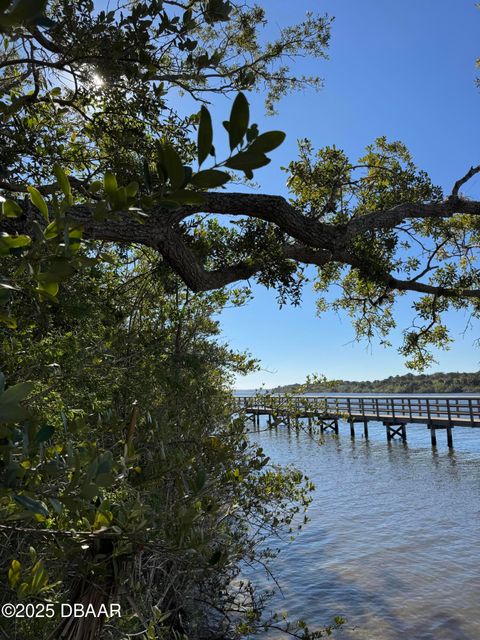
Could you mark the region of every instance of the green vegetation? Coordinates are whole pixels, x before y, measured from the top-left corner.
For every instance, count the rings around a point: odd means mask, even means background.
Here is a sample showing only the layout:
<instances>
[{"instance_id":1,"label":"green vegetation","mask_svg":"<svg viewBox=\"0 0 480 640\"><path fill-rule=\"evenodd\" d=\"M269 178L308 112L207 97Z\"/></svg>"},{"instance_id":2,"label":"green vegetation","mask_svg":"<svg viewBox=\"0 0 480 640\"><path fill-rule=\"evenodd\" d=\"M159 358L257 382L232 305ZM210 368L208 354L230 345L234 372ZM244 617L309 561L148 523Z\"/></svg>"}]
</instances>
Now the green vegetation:
<instances>
[{"instance_id":1,"label":"green vegetation","mask_svg":"<svg viewBox=\"0 0 480 640\"><path fill-rule=\"evenodd\" d=\"M300 390L304 393L311 393L318 392L325 393L332 392L355 393L393 393L397 394L412 393L480 393L480 372L470 373L451 372L447 373L421 374L417 375L409 374L398 376L391 376L383 380L363 381L347 381L339 380L308 383L304 385L295 384L280 386L271 391L275 393L294 393Z\"/></svg>"},{"instance_id":2,"label":"green vegetation","mask_svg":"<svg viewBox=\"0 0 480 640\"><path fill-rule=\"evenodd\" d=\"M331 633L265 615L265 597L241 574L245 566L266 567L275 553L266 543L284 532L293 537L304 521L311 483L298 470L276 468L246 437L243 416L232 419L231 376L253 370L255 362L220 342L215 317L226 304L239 305L250 295L249 278L277 290L280 302L299 303L307 264L319 267L314 286L323 297L332 285L340 284L340 299L320 298L319 311L331 307L349 312L359 337L386 336L395 324L392 309L396 296L408 290L422 295L413 305L417 320L405 332L403 352L412 367L423 368L431 361L429 347L449 344L441 313L454 306L479 315L479 275L472 258L479 243L479 203L463 198L459 189L480 170L474 167L446 196L415 166L405 145L379 138L356 163L335 147L314 152L308 140L300 144L300 157L288 166L292 202L277 196L226 191L226 186L251 180L285 138L283 131L261 131L251 117L246 91L263 90L268 112L287 91L321 82L316 78L298 78L288 65L298 56L326 57L331 19L307 14L305 22L281 30L276 40L264 43L265 10L230 0L155 0L125 3L113 10L102 10L91 0L1 0L0 5L0 190L3 198L0 219L0 539L0 602L121 604L122 618L4 618L2 631L7 638L80 640L115 639L168 640L235 639L278 629L307 640ZM221 129L212 122L208 100L232 93L232 102Z\"/></svg>"},{"instance_id":3,"label":"green vegetation","mask_svg":"<svg viewBox=\"0 0 480 640\"><path fill-rule=\"evenodd\" d=\"M261 608L251 583L235 581L243 562L260 566L275 554L261 543L275 530L289 530L294 514L308 505L308 485L300 472L273 468L261 450L248 445L242 420L231 421L229 414L229 376L250 369L255 363L215 341L219 326L210 317L225 304L239 301L223 293L193 295L174 277L159 273L147 255L122 255L114 251L70 279L57 303L35 310L36 301L19 300L14 309L19 328L14 332L3 329L3 366L7 381L35 380L10 386L0 397L2 427L1 574L0 599L4 602L120 602L123 616L110 622L104 637L121 637L144 630L144 638L216 636L220 627L227 636L254 630L260 625ZM24 638L63 637L99 637L103 619L35 619L12 623ZM235 616L236 601L246 598L249 604ZM17 403L29 393L28 414Z\"/></svg>"},{"instance_id":4,"label":"green vegetation","mask_svg":"<svg viewBox=\"0 0 480 640\"><path fill-rule=\"evenodd\" d=\"M478 261L480 203L464 195L469 182L480 170L474 166L445 193L416 165L405 144L380 137L369 144L358 159L333 146L317 149L310 139L299 142L299 156L285 167L291 198L225 189L250 178L267 163L285 135L277 130L260 132L244 94L260 90L271 113L281 97L293 89L321 85L320 79L302 77L290 66L297 56L326 58L332 18L308 14L303 23L280 29L276 40L266 41L264 29L269 19L263 7L232 0L154 0L127 3L119 9L101 10L90 0L72 3L67 0L0 2L0 29L6 31L0 55L0 167L0 188L8 200L0 224L2 251L21 250L35 227L37 239L45 227L47 207L55 210L55 196L65 183L56 165L69 176L71 193L67 194L69 233L80 227L82 239L150 247L193 291L200 292L252 280L277 291L280 303L300 304L302 288L311 280L318 295L318 314L331 309L350 315L358 339L379 338L384 344L397 323L396 298L411 291L412 323L404 327L401 351L411 369L426 369L432 362L431 348L446 348L452 340L444 320L447 311L463 309L474 317L479 317L480 283ZM210 119L208 100L231 94L232 108L221 126ZM39 286L46 296L57 288L53 281ZM28 207L19 195L29 190L34 206ZM6 306L0 312L4 322L11 323ZM53 224L47 236L61 231Z\"/></svg>"},{"instance_id":5,"label":"green vegetation","mask_svg":"<svg viewBox=\"0 0 480 640\"><path fill-rule=\"evenodd\" d=\"M13 638L80 640L114 639L173 640L245 637L275 628L304 639L322 637L325 630L310 631L304 621L291 622L265 613L266 595L241 575L246 566L264 570L277 552L268 546L275 534L293 536L303 525L312 485L299 470L275 467L260 448L248 444L243 417L232 418L231 385L234 374L250 372L257 364L246 355L233 352L218 340L218 323L213 319L226 304L240 305L249 292L244 288L193 293L158 252L158 242L168 245L169 236L152 229L153 217L144 211L156 205L162 213L156 219L172 221L185 206L204 203L204 190L226 184L236 169L248 177L285 138L281 131L260 132L250 121L248 100L238 92L225 126L230 152L223 161L214 154L211 115L205 106L187 120L168 108L161 76L184 89L183 74L191 76L191 94L255 87L260 76L269 89L268 105L290 87L287 67L275 72L271 65L308 47L321 53L327 37L327 21L313 18L285 32L263 52L255 42L255 28L263 22L263 12L221 1L191 2L183 12L179 2L133 3L127 11L97 12L92 2L20 2L0 4L0 25L3 47L0 57L2 190L0 300L0 540L0 603L44 605L49 615L2 618L1 632ZM208 253L222 231L198 216L184 224L195 232L192 250ZM121 617L59 617L59 605L80 603L97 611L113 602L120 604ZM111 225L124 236L120 243L97 232ZM211 44L221 37L222 49L210 56L199 41ZM207 80L212 66L222 70L215 84ZM246 53L258 56L258 63L239 65ZM197 128L196 145L188 138ZM72 211L86 214L81 222Z\"/></svg>"}]
</instances>

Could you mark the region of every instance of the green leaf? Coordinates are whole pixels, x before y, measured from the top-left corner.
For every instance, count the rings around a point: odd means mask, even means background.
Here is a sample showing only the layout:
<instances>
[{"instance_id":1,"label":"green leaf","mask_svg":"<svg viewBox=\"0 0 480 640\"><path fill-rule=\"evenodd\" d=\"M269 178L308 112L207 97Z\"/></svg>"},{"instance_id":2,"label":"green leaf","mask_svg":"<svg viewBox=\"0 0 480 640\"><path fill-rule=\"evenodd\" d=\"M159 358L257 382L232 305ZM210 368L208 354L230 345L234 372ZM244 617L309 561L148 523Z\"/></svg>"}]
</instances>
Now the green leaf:
<instances>
[{"instance_id":1,"label":"green leaf","mask_svg":"<svg viewBox=\"0 0 480 640\"><path fill-rule=\"evenodd\" d=\"M209 154L211 150L213 141L213 130L211 117L208 109L202 105L200 113L200 120L198 132L197 146L198 148L198 162L200 167Z\"/></svg>"},{"instance_id":2,"label":"green leaf","mask_svg":"<svg viewBox=\"0 0 480 640\"><path fill-rule=\"evenodd\" d=\"M44 237L48 240L53 239L59 236L63 231L64 227L64 223L54 220L47 226L44 232Z\"/></svg>"},{"instance_id":3,"label":"green leaf","mask_svg":"<svg viewBox=\"0 0 480 640\"><path fill-rule=\"evenodd\" d=\"M152 189L152 178L149 163L145 158L143 161L143 170L145 183L148 190L151 191Z\"/></svg>"},{"instance_id":4,"label":"green leaf","mask_svg":"<svg viewBox=\"0 0 480 640\"><path fill-rule=\"evenodd\" d=\"M160 164L169 178L172 189L176 190L182 186L184 179L184 169L182 161L179 155L171 145L161 145L160 152Z\"/></svg>"},{"instance_id":5,"label":"green leaf","mask_svg":"<svg viewBox=\"0 0 480 640\"><path fill-rule=\"evenodd\" d=\"M166 170L163 165L159 162L156 162L155 165L156 170L159 180L162 185L166 182L168 178Z\"/></svg>"},{"instance_id":6,"label":"green leaf","mask_svg":"<svg viewBox=\"0 0 480 640\"><path fill-rule=\"evenodd\" d=\"M169 199L158 198L157 202L160 207L172 210L178 209L180 207L180 203Z\"/></svg>"},{"instance_id":7,"label":"green leaf","mask_svg":"<svg viewBox=\"0 0 480 640\"><path fill-rule=\"evenodd\" d=\"M102 529L104 527L109 527L112 522L112 517L110 513L106 513L97 511L94 522L92 526L93 529L96 530Z\"/></svg>"},{"instance_id":8,"label":"green leaf","mask_svg":"<svg viewBox=\"0 0 480 640\"><path fill-rule=\"evenodd\" d=\"M205 21L209 24L219 21L229 21L229 15L232 9L232 4L227 0L208 0L205 4L204 13L204 17Z\"/></svg>"},{"instance_id":9,"label":"green leaf","mask_svg":"<svg viewBox=\"0 0 480 640\"><path fill-rule=\"evenodd\" d=\"M227 173L223 171L211 169L202 171L194 175L191 180L192 184L197 187L206 189L218 187L223 185L231 179L231 176Z\"/></svg>"},{"instance_id":10,"label":"green leaf","mask_svg":"<svg viewBox=\"0 0 480 640\"><path fill-rule=\"evenodd\" d=\"M12 15L18 23L25 21L29 22L42 15L47 7L47 0L18 0L12 12Z\"/></svg>"},{"instance_id":11,"label":"green leaf","mask_svg":"<svg viewBox=\"0 0 480 640\"><path fill-rule=\"evenodd\" d=\"M249 152L256 153L266 153L271 151L275 149L282 144L285 139L286 135L283 131L271 131L260 135L250 144L249 148Z\"/></svg>"},{"instance_id":12,"label":"green leaf","mask_svg":"<svg viewBox=\"0 0 480 640\"><path fill-rule=\"evenodd\" d=\"M57 499L50 496L49 500L54 510L57 514L61 514L63 507L62 503Z\"/></svg>"},{"instance_id":13,"label":"green leaf","mask_svg":"<svg viewBox=\"0 0 480 640\"><path fill-rule=\"evenodd\" d=\"M112 452L108 451L98 456L98 466L96 472L97 474L101 474L110 472L112 468L113 460Z\"/></svg>"},{"instance_id":14,"label":"green leaf","mask_svg":"<svg viewBox=\"0 0 480 640\"><path fill-rule=\"evenodd\" d=\"M126 208L127 204L127 192L125 187L119 187L112 195L111 199L113 206L115 210L122 210Z\"/></svg>"},{"instance_id":15,"label":"green leaf","mask_svg":"<svg viewBox=\"0 0 480 640\"><path fill-rule=\"evenodd\" d=\"M246 136L249 143L253 141L259 134L258 127L259 126L255 123L251 125L247 131L247 132Z\"/></svg>"},{"instance_id":16,"label":"green leaf","mask_svg":"<svg viewBox=\"0 0 480 640\"><path fill-rule=\"evenodd\" d=\"M80 248L82 236L83 236L83 227L76 227L71 229L70 229L68 234L69 240L69 244L71 251L75 252Z\"/></svg>"},{"instance_id":17,"label":"green leaf","mask_svg":"<svg viewBox=\"0 0 480 640\"><path fill-rule=\"evenodd\" d=\"M84 484L81 490L81 496L88 500L90 500L94 498L98 495L99 489L97 485L93 483L87 483L85 484Z\"/></svg>"},{"instance_id":18,"label":"green leaf","mask_svg":"<svg viewBox=\"0 0 480 640\"><path fill-rule=\"evenodd\" d=\"M235 99L231 111L228 130L229 134L230 149L233 150L236 146L240 144L248 128L249 120L249 105L247 100L243 93L239 93Z\"/></svg>"},{"instance_id":19,"label":"green leaf","mask_svg":"<svg viewBox=\"0 0 480 640\"><path fill-rule=\"evenodd\" d=\"M109 487L113 485L116 479L113 473L111 472L104 472L106 473L102 473L98 474L95 480L97 485L101 487Z\"/></svg>"},{"instance_id":20,"label":"green leaf","mask_svg":"<svg viewBox=\"0 0 480 640\"><path fill-rule=\"evenodd\" d=\"M30 195L31 200L34 205L38 208L40 212L47 222L49 221L49 217L48 208L47 204L42 195L35 187L29 186L28 185L27 189Z\"/></svg>"},{"instance_id":21,"label":"green leaf","mask_svg":"<svg viewBox=\"0 0 480 640\"><path fill-rule=\"evenodd\" d=\"M202 205L205 201L204 197L200 194L194 191L188 190L179 190L169 195L170 198L179 204L186 205Z\"/></svg>"},{"instance_id":22,"label":"green leaf","mask_svg":"<svg viewBox=\"0 0 480 640\"><path fill-rule=\"evenodd\" d=\"M88 188L88 191L93 194L97 193L104 185L105 184L101 181L95 181L91 183Z\"/></svg>"},{"instance_id":23,"label":"green leaf","mask_svg":"<svg viewBox=\"0 0 480 640\"><path fill-rule=\"evenodd\" d=\"M26 247L31 244L31 239L29 236L23 235L12 236L6 233L0 233L0 255L7 255L13 252L11 251L17 249L22 249Z\"/></svg>"},{"instance_id":24,"label":"green leaf","mask_svg":"<svg viewBox=\"0 0 480 640\"><path fill-rule=\"evenodd\" d=\"M8 571L8 578L9 586L13 589L16 585L20 578L21 574L21 563L17 560L12 560L11 566Z\"/></svg>"},{"instance_id":25,"label":"green leaf","mask_svg":"<svg viewBox=\"0 0 480 640\"><path fill-rule=\"evenodd\" d=\"M35 438L35 442L38 444L42 443L50 439L54 433L55 429L52 425L43 425L37 433L36 432Z\"/></svg>"},{"instance_id":26,"label":"green leaf","mask_svg":"<svg viewBox=\"0 0 480 640\"><path fill-rule=\"evenodd\" d=\"M18 217L23 214L23 210L18 203L12 200L5 200L2 205L2 213L5 217L14 218Z\"/></svg>"},{"instance_id":27,"label":"green leaf","mask_svg":"<svg viewBox=\"0 0 480 640\"><path fill-rule=\"evenodd\" d=\"M73 200L72 195L70 184L67 176L65 172L61 166L57 163L54 163L53 170L54 174L57 179L60 188L66 197L70 205L73 204Z\"/></svg>"},{"instance_id":28,"label":"green leaf","mask_svg":"<svg viewBox=\"0 0 480 640\"><path fill-rule=\"evenodd\" d=\"M106 171L104 177L104 188L106 193L111 199L114 198L116 192L118 187L117 182L115 175L112 171Z\"/></svg>"},{"instance_id":29,"label":"green leaf","mask_svg":"<svg viewBox=\"0 0 480 640\"><path fill-rule=\"evenodd\" d=\"M23 495L15 495L14 500L21 506L25 509L44 516L47 517L49 516L49 512L44 503L33 499L27 496Z\"/></svg>"},{"instance_id":30,"label":"green leaf","mask_svg":"<svg viewBox=\"0 0 480 640\"><path fill-rule=\"evenodd\" d=\"M75 273L75 269L68 258L58 257L51 258L48 263L48 271L37 274L37 281L44 283L47 282L60 282L65 280Z\"/></svg>"},{"instance_id":31,"label":"green leaf","mask_svg":"<svg viewBox=\"0 0 480 640\"><path fill-rule=\"evenodd\" d=\"M48 575L44 567L42 560L39 560L31 570L32 575L31 582L31 595L41 592L43 588L47 584L48 580Z\"/></svg>"},{"instance_id":32,"label":"green leaf","mask_svg":"<svg viewBox=\"0 0 480 640\"><path fill-rule=\"evenodd\" d=\"M134 198L137 194L139 189L139 185L138 182L132 181L126 187L126 192L128 197L130 198Z\"/></svg>"},{"instance_id":33,"label":"green leaf","mask_svg":"<svg viewBox=\"0 0 480 640\"><path fill-rule=\"evenodd\" d=\"M6 328L12 329L16 329L17 327L17 322L15 318L6 314L2 313L0 313L0 323L8 327Z\"/></svg>"},{"instance_id":34,"label":"green leaf","mask_svg":"<svg viewBox=\"0 0 480 640\"><path fill-rule=\"evenodd\" d=\"M151 196L142 196L140 200L140 206L144 209L149 209L151 208L157 203L158 199Z\"/></svg>"},{"instance_id":35,"label":"green leaf","mask_svg":"<svg viewBox=\"0 0 480 640\"><path fill-rule=\"evenodd\" d=\"M189 184L190 184L191 178L193 174L193 171L191 167L187 165L183 165L184 171L184 179L183 183L181 186L182 190L183 189Z\"/></svg>"},{"instance_id":36,"label":"green leaf","mask_svg":"<svg viewBox=\"0 0 480 640\"><path fill-rule=\"evenodd\" d=\"M6 389L0 396L0 408L6 404L14 404L18 403L26 398L30 394L33 389L34 385L32 382L22 382L11 386Z\"/></svg>"},{"instance_id":37,"label":"green leaf","mask_svg":"<svg viewBox=\"0 0 480 640\"><path fill-rule=\"evenodd\" d=\"M41 297L43 297L42 294L47 294L46 298L54 298L58 292L59 286L58 282L54 281L50 281L46 282L41 282L38 287L37 290Z\"/></svg>"},{"instance_id":38,"label":"green leaf","mask_svg":"<svg viewBox=\"0 0 480 640\"><path fill-rule=\"evenodd\" d=\"M270 159L263 154L251 153L248 151L237 154L225 162L225 165L230 168L246 171L262 167L270 163Z\"/></svg>"},{"instance_id":39,"label":"green leaf","mask_svg":"<svg viewBox=\"0 0 480 640\"><path fill-rule=\"evenodd\" d=\"M94 208L93 215L94 219L102 221L107 217L110 211L108 204L105 200L101 200L96 203Z\"/></svg>"}]
</instances>

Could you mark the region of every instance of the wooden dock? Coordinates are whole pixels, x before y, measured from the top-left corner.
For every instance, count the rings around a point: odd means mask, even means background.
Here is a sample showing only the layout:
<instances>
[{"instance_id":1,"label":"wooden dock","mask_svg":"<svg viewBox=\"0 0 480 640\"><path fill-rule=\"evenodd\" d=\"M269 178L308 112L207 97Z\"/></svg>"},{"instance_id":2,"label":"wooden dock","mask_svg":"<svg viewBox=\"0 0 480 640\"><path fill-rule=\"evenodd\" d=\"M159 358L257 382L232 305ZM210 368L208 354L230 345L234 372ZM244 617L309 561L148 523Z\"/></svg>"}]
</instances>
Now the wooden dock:
<instances>
[{"instance_id":1,"label":"wooden dock","mask_svg":"<svg viewBox=\"0 0 480 640\"><path fill-rule=\"evenodd\" d=\"M360 422L363 426L364 436L368 439L368 425L370 421L381 422L385 427L388 442L397 436L406 442L407 436L407 425L412 424L424 425L430 430L432 447L437 445L437 430L441 429L446 431L448 447L453 447L452 429L456 427L480 428L480 396L441 396L387 395L364 396L356 395L334 396L318 395L300 396L260 395L254 396L234 396L235 411L244 414L253 420L254 425L260 425L260 416L266 416L270 426L299 424L307 419L308 428L312 429L314 424L319 426L322 432L329 430L339 433L339 420L349 423L351 437L355 438L355 426Z\"/></svg>"}]
</instances>

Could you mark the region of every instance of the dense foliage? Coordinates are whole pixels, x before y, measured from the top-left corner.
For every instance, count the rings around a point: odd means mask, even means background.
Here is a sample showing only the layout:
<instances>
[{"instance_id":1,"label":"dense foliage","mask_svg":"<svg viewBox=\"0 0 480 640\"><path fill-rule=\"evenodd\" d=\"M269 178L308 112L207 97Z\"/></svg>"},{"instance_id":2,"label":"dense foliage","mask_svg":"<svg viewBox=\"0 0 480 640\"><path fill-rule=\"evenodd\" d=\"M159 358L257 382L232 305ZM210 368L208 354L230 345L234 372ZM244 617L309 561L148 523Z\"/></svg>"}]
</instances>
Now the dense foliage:
<instances>
[{"instance_id":1,"label":"dense foliage","mask_svg":"<svg viewBox=\"0 0 480 640\"><path fill-rule=\"evenodd\" d=\"M129 218L150 237L144 209L154 204L175 213L181 205L203 202L202 190L227 183L232 177L224 169L240 170L248 177L285 138L282 132L261 133L249 121L249 105L242 92L235 97L226 129L231 153L223 162L214 156L212 119L205 106L193 118L183 118L165 103L166 83L195 95L266 86L268 106L290 87L300 83L277 61L306 49L321 56L328 37L328 20L309 17L305 24L282 31L279 40L263 48L255 41L255 30L263 21L263 11L220 1L180 3L172 2L131 3L114 12L97 11L92 2L0 2L0 29L4 31L1 59L1 187L7 196L27 189L28 200L3 199L1 222L0 329L1 358L0 391L0 601L49 605L45 617L2 618L2 632L27 640L41 638L86 640L132 637L152 639L238 638L274 627L303 638L320 637L324 632L310 632L305 623L265 618L263 594L241 572L249 565L264 568L276 553L265 542L284 532L291 536L303 523L311 484L298 471L274 467L260 448L249 446L242 417L232 418L231 375L251 371L256 362L218 342L216 316L226 304L242 304L246 290L193 294L156 254L124 230L124 246L106 244L69 216L73 205L80 206L95 223L121 225L122 210L129 206ZM59 604L107 605L112 602L121 604L121 617L59 617ZM214 227L197 219L194 224L197 248L209 249ZM198 124L197 146L186 137ZM15 226L34 215L21 234ZM210 155L215 162L208 170L200 168ZM52 174L56 181L51 187L40 184ZM185 165L197 157L198 171Z\"/></svg>"},{"instance_id":2,"label":"dense foliage","mask_svg":"<svg viewBox=\"0 0 480 640\"><path fill-rule=\"evenodd\" d=\"M274 552L261 543L274 532L290 528L293 516L308 504L307 486L300 472L275 469L260 449L249 447L242 419L230 419L228 383L232 373L250 370L255 362L215 341L219 324L211 319L226 302L238 303L236 297L220 293L193 295L176 279L165 273L163 279L144 256L110 254L108 263L94 264L70 281L58 302L37 308L34 301L19 303L16 312L18 331L2 330L3 368L10 385L0 397L0 417L2 421L1 573L9 580L1 582L1 601L87 602L119 601L124 615L107 621L102 637L118 638L143 631L144 638L238 636L264 626L260 603L250 582L237 579L243 564L264 564ZM22 620L11 623L22 638L53 637L98 638L104 619L68 618L60 625L57 619ZM17 402L31 392L28 413ZM30 386L14 385L27 377L36 381Z\"/></svg>"},{"instance_id":3,"label":"dense foliage","mask_svg":"<svg viewBox=\"0 0 480 640\"><path fill-rule=\"evenodd\" d=\"M226 192L224 185L251 180L286 136L280 131L261 132L251 117L246 91L263 90L270 113L279 97L294 88L320 84L318 78L299 78L289 65L299 55L326 56L331 19L307 14L305 22L281 30L276 40L268 42L262 34L267 22L263 8L229 0L156 0L121 3L108 10L89 0L0 0L0 187L3 202L0 220L0 313L1 335L0 419L0 532L2 539L0 596L3 601L122 603L123 617L6 620L6 635L27 640L43 637L83 640L136 637L154 639L239 638L280 625L262 616L263 599L242 575L244 564L266 564L273 552L264 545L265 539L301 526L311 484L299 472L274 468L260 449L249 447L242 418L231 419L230 376L256 366L247 356L233 353L218 341L215 317L226 304L240 304L249 293L248 287L226 291L224 286L251 278L277 290L281 301L299 303L307 265L318 266L319 311L331 306L350 312L359 336L386 335L395 323L392 310L396 294L411 290L424 296L413 303L420 322L406 330L403 351L415 368L429 365L428 345L446 345L449 337L440 315L451 306L479 312L477 255L480 205L463 197L459 189L480 170L475 167L456 183L448 199L415 164L403 144L379 138L356 163L335 147L314 152L308 140L301 143L299 158L288 166L291 203L277 196ZM207 106L212 97L232 93L232 103L220 137ZM301 622L283 625L286 632L306 639L322 636ZM337 284L343 293L332 302L328 292Z\"/></svg>"},{"instance_id":4,"label":"dense foliage","mask_svg":"<svg viewBox=\"0 0 480 640\"><path fill-rule=\"evenodd\" d=\"M247 101L242 92L235 100L229 119L224 121L226 145L209 117L208 103L214 96L261 89L270 112L275 101L290 89L319 84L318 78L302 78L292 65L299 54L325 58L330 35L331 18L308 14L304 23L281 29L276 40L266 41L267 17L261 6L226 0L155 0L125 3L103 11L92 0L36 2L47 14L30 20L22 30L14 25L31 10L32 2L24 0L11 6L4 2L0 26L9 32L0 55L0 129L2 178L0 187L9 198L35 186L52 209L61 178L53 169L58 163L69 176L74 198L67 207L69 220L82 227L83 237L126 244L133 242L153 248L193 291L207 291L252 278L278 291L280 301L300 304L302 288L311 278L319 295L319 314L330 308L350 315L358 338L387 340L396 323L395 304L397 297L411 291L412 323L405 327L401 352L410 368L425 369L432 363L431 347L447 347L451 339L444 319L446 311L465 308L474 318L479 314L480 286L478 260L480 203L465 196L466 184L480 172L480 166L470 168L445 194L414 161L404 144L381 137L368 146L358 161L336 147L319 148L317 141L301 141L298 158L287 165L287 180L293 198L221 190L238 172L247 179L272 159L268 155L284 138L280 131L261 133L249 117ZM31 235L33 222L46 226L36 209L43 207L37 198L32 208L23 205L21 219L0 221L7 249L24 246L16 234ZM14 196L6 208L10 214L23 203ZM200 230L198 213L208 217L207 232Z\"/></svg>"},{"instance_id":5,"label":"dense foliage","mask_svg":"<svg viewBox=\"0 0 480 640\"><path fill-rule=\"evenodd\" d=\"M0 112L9 120L0 129L2 179L0 187L22 190L25 183L39 185L52 180L51 167L57 161L87 187L107 170L114 170L121 184L125 184L142 172L143 159L156 160L156 142L171 142L181 153L184 161L191 160L191 136L199 107L191 98L207 102L214 95L261 89L266 95L267 108L271 110L280 97L292 89L320 83L317 78L304 78L290 71L292 57L303 54L324 57L328 43L330 18L308 15L304 23L283 29L275 40L266 43L262 33L266 25L265 11L259 6L221 0L158 1L128 2L103 10L91 0L37 2L46 7L47 20L43 18L22 31L10 31L0 54L1 101ZM31 11L31 3L25 1L26 11Z\"/></svg>"},{"instance_id":6,"label":"dense foliage","mask_svg":"<svg viewBox=\"0 0 480 640\"><path fill-rule=\"evenodd\" d=\"M480 393L480 372L472 373L451 372L449 373L419 374L418 375L410 374L391 376L382 380L360 381L337 380L316 382L303 385L295 384L280 386L274 389L274 393L287 392L295 392L300 389L304 392L310 393L319 392L325 393L334 392L357 393L467 393Z\"/></svg>"}]
</instances>

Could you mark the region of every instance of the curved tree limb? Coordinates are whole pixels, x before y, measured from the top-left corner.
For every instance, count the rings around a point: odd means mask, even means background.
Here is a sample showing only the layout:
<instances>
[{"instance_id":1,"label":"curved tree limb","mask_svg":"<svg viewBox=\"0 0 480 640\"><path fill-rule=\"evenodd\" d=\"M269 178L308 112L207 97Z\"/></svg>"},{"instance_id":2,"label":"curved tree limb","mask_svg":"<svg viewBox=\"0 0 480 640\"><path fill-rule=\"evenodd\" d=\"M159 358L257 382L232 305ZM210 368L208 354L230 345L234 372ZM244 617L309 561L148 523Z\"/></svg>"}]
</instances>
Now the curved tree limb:
<instances>
[{"instance_id":1,"label":"curved tree limb","mask_svg":"<svg viewBox=\"0 0 480 640\"><path fill-rule=\"evenodd\" d=\"M368 232L392 229L406 219L448 218L458 213L480 215L480 202L465 199L455 195L440 203L401 204L384 212L373 212L352 219L345 225L328 224L307 216L281 196L262 194L207 192L203 204L170 211L157 206L146 212L148 216L142 223L136 220L129 211L114 214L113 219L95 220L87 205L76 205L69 210L68 217L83 227L85 238L125 244L139 244L155 249L193 291L203 291L221 288L232 283L250 278L261 272L265 265L254 256L213 269L208 269L204 262L190 245L190 238L179 225L193 214L201 213L255 218L274 225L288 237L281 251L285 259L308 265L324 266L329 263L336 263L362 270L363 264L351 249L352 240ZM393 290L417 292L450 297L480 298L480 289L453 289L420 282L418 276L403 281L391 273L379 271L374 276ZM0 222L0 231L15 232L27 232L33 218L41 221L34 208L24 205L25 215L19 219L5 219Z\"/></svg>"}]
</instances>

